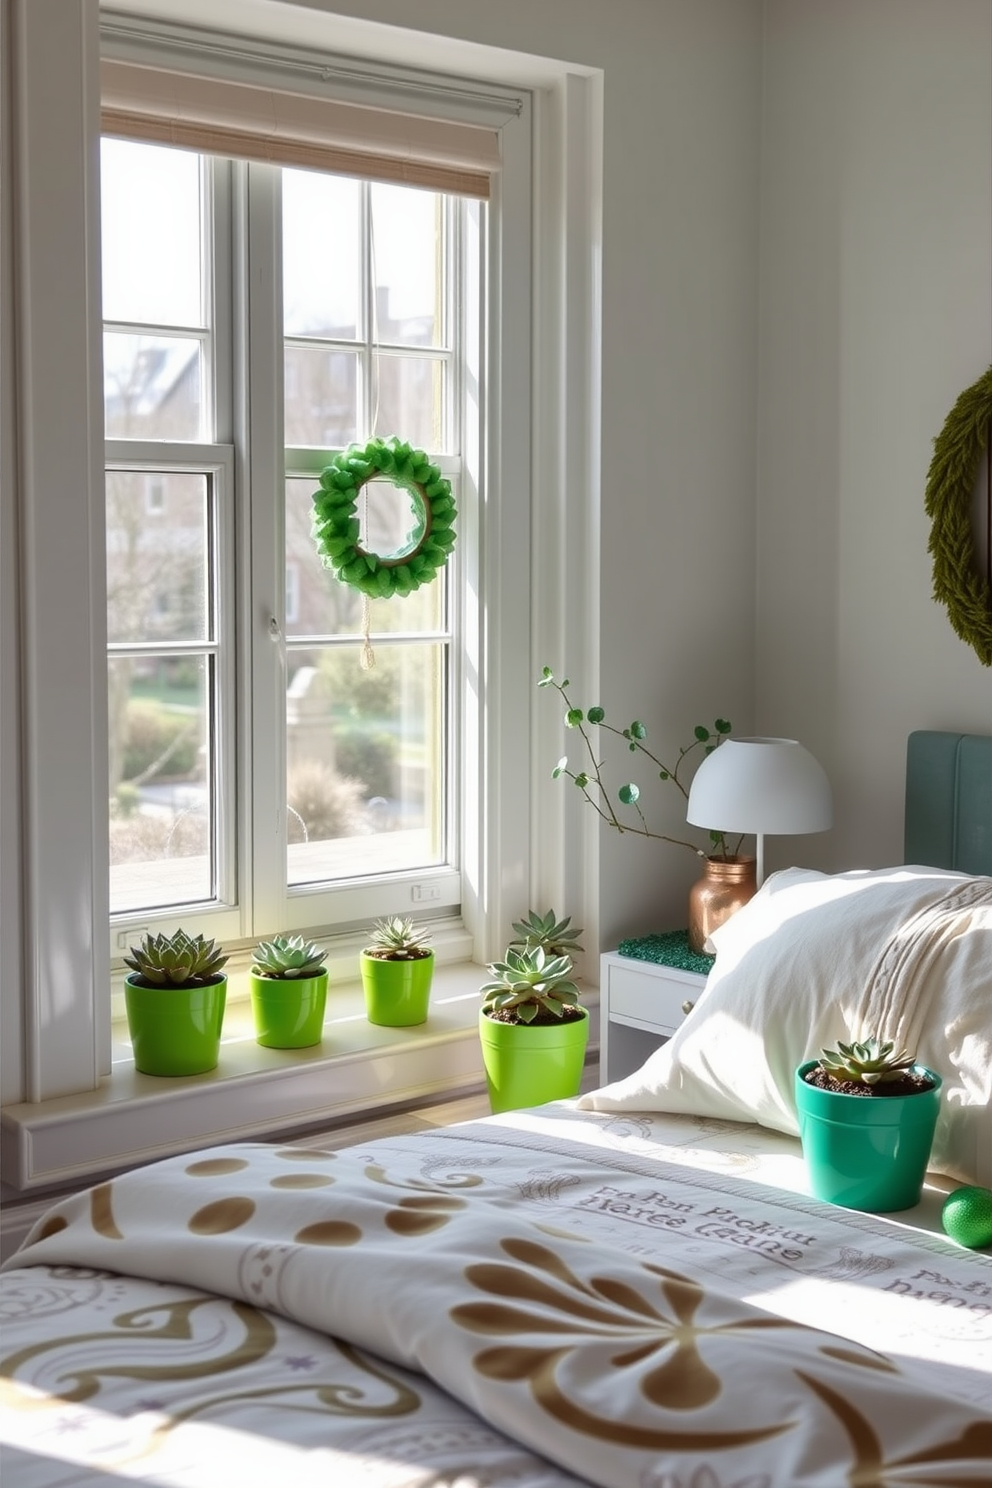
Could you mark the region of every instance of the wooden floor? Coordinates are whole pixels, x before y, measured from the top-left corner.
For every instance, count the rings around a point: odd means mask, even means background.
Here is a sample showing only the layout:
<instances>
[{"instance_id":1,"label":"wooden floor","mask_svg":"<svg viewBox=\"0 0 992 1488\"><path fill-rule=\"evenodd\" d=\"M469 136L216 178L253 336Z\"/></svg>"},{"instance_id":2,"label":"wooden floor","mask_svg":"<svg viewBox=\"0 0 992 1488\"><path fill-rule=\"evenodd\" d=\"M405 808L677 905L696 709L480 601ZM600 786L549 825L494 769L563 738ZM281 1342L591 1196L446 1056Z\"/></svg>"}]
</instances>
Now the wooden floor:
<instances>
[{"instance_id":1,"label":"wooden floor","mask_svg":"<svg viewBox=\"0 0 992 1488\"><path fill-rule=\"evenodd\" d=\"M325 1149L337 1149L375 1139L420 1131L476 1119L491 1114L487 1095L480 1094L428 1106L422 1106L402 1111L386 1111L379 1117L356 1122L350 1122L301 1134L295 1134L286 1139L294 1145L318 1146Z\"/></svg>"}]
</instances>

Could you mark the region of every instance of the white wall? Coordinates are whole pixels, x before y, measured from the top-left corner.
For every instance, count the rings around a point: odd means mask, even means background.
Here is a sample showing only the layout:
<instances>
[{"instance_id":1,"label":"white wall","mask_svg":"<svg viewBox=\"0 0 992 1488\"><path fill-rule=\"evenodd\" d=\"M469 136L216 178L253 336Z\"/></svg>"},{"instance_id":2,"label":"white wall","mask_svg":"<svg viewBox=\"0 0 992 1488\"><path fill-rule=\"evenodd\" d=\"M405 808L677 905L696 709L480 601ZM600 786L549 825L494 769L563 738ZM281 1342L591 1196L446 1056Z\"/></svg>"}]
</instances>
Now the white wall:
<instances>
[{"instance_id":1,"label":"white wall","mask_svg":"<svg viewBox=\"0 0 992 1488\"><path fill-rule=\"evenodd\" d=\"M951 629L944 609L933 602L924 491L933 442L955 400L992 362L992 3L974 0L765 0L761 248L761 386L758 479L757 656L756 718L762 732L798 735L819 755L835 786L836 826L821 838L769 843L769 866L797 860L823 867L878 866L902 860L903 741L914 728L992 730L992 674Z\"/></svg>"}]
</instances>

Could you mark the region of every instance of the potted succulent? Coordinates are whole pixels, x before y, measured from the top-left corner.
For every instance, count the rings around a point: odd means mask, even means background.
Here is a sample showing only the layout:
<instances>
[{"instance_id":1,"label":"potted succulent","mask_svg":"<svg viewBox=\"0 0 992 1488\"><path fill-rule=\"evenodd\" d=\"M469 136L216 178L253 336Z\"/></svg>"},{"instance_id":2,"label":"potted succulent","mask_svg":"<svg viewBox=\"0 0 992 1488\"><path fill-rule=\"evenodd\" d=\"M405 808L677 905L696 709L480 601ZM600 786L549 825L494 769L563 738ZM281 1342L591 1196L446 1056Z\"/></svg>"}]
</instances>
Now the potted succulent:
<instances>
[{"instance_id":1,"label":"potted succulent","mask_svg":"<svg viewBox=\"0 0 992 1488\"><path fill-rule=\"evenodd\" d=\"M323 963L328 952L300 935L274 937L256 944L249 974L249 987L257 1042L264 1047L289 1049L313 1046L321 1042L329 973Z\"/></svg>"},{"instance_id":2,"label":"potted succulent","mask_svg":"<svg viewBox=\"0 0 992 1488\"><path fill-rule=\"evenodd\" d=\"M543 945L508 946L503 959L488 966L492 980L481 986L483 1001L479 1016L479 1031L491 1110L496 1113L574 1096L579 1091L589 1031L589 1011L579 1005L577 988L571 978L573 964L570 956L550 954Z\"/></svg>"},{"instance_id":3,"label":"potted succulent","mask_svg":"<svg viewBox=\"0 0 992 1488\"><path fill-rule=\"evenodd\" d=\"M511 925L516 934L510 942L510 947L528 949L541 946L549 956L573 956L582 950L579 938L583 933L582 928L571 928L570 916L559 922L553 909L542 915L532 909L525 918Z\"/></svg>"},{"instance_id":4,"label":"potted succulent","mask_svg":"<svg viewBox=\"0 0 992 1488\"><path fill-rule=\"evenodd\" d=\"M136 1070L156 1076L180 1076L204 1073L217 1067L228 979L221 969L228 960L212 940L187 935L181 928L171 935L148 933L123 961L131 969L125 980L125 1001Z\"/></svg>"},{"instance_id":5,"label":"potted succulent","mask_svg":"<svg viewBox=\"0 0 992 1488\"><path fill-rule=\"evenodd\" d=\"M585 709L575 706L568 691L569 679L558 680L550 667L544 666L537 687L556 691L565 707L564 721L566 728L578 730L585 759L579 769L571 769L567 755L561 757L552 771L552 778L568 777L605 823L618 832L661 841L686 848L703 861L703 877L691 888L688 913L690 950L701 954L708 934L756 893L756 858L741 854L742 835L731 845L723 831L709 831L709 848L687 839L652 830L642 808L640 786L632 779L621 784L613 793L607 784L604 763L594 743L594 730L622 741L627 751L647 761L659 780L673 785L687 806L690 783L685 774L695 760L711 754L732 732L731 722L719 717L711 727L696 725L691 742L680 747L675 763L665 763L646 746L647 728L637 719L620 728L607 722L604 707L595 706Z\"/></svg>"},{"instance_id":6,"label":"potted succulent","mask_svg":"<svg viewBox=\"0 0 992 1488\"><path fill-rule=\"evenodd\" d=\"M919 1202L938 1115L942 1081L940 1075L915 1061L915 1056L873 1035L820 1052L819 1058L801 1063L795 1075L795 1095L804 1157L814 1196L854 1209L882 1213L909 1208Z\"/></svg>"},{"instance_id":7,"label":"potted succulent","mask_svg":"<svg viewBox=\"0 0 992 1488\"><path fill-rule=\"evenodd\" d=\"M368 944L360 953L361 973L368 1021L376 1025L398 1027L418 1025L426 1021L435 961L434 952L426 943L430 938L430 932L418 926L408 917L394 916L376 920Z\"/></svg>"}]
</instances>

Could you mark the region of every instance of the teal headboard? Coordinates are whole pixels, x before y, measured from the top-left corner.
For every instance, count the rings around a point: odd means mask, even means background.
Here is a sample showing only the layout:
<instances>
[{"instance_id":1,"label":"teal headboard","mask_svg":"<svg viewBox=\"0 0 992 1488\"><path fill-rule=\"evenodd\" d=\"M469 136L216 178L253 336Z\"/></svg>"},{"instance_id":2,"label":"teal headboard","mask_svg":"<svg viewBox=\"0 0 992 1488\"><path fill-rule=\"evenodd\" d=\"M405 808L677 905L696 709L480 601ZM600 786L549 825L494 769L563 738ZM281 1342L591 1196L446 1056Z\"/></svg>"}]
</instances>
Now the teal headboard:
<instances>
[{"instance_id":1,"label":"teal headboard","mask_svg":"<svg viewBox=\"0 0 992 1488\"><path fill-rule=\"evenodd\" d=\"M918 730L908 736L907 759L904 861L979 875L992 875L992 736Z\"/></svg>"}]
</instances>

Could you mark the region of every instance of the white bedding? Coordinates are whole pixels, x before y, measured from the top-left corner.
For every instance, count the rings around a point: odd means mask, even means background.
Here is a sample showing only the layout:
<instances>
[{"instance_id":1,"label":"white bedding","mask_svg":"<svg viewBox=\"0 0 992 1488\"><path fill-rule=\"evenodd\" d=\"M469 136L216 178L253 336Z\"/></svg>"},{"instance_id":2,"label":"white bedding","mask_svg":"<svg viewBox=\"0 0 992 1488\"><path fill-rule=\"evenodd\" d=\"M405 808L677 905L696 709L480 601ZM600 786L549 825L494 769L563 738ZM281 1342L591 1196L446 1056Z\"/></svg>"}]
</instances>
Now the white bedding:
<instances>
[{"instance_id":1,"label":"white bedding","mask_svg":"<svg viewBox=\"0 0 992 1488\"><path fill-rule=\"evenodd\" d=\"M688 1117L583 1112L565 1103L341 1151L242 1144L175 1159L107 1183L52 1210L2 1276L5 1488L54 1488L120 1474L166 1484L215 1484L221 1451L225 1479L390 1488L570 1488L585 1482L612 1488L886 1488L992 1483L992 1258L959 1248L938 1233L941 1191L928 1190L918 1211L881 1219L809 1200L797 1140L761 1129Z\"/></svg>"},{"instance_id":2,"label":"white bedding","mask_svg":"<svg viewBox=\"0 0 992 1488\"><path fill-rule=\"evenodd\" d=\"M751 901L712 935L717 957L703 994L676 1033L630 1077L582 1097L581 1105L601 1110L657 1110L756 1122L779 1131L798 1133L793 1072L823 1048L874 1034L906 1047L944 1079L931 1168L961 1182L992 1187L992 879L919 866L829 874L795 868L771 875Z\"/></svg>"}]
</instances>

